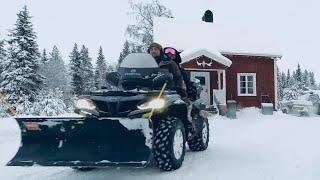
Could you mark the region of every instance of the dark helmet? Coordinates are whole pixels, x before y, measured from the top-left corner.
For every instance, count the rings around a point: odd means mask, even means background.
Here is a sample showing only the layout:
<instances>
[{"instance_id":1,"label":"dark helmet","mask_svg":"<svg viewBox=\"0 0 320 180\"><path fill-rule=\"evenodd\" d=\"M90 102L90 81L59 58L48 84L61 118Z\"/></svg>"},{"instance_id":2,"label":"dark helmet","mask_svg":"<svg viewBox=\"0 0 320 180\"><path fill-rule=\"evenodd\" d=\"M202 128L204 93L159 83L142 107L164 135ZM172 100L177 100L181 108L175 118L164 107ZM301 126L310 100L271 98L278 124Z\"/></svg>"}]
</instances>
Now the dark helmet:
<instances>
[{"instance_id":1,"label":"dark helmet","mask_svg":"<svg viewBox=\"0 0 320 180\"><path fill-rule=\"evenodd\" d=\"M174 61L179 65L182 61L180 54L181 53L174 48L170 47L166 47L165 49L164 47L164 52L167 56L168 53L174 53L176 55L175 59L172 60Z\"/></svg>"}]
</instances>

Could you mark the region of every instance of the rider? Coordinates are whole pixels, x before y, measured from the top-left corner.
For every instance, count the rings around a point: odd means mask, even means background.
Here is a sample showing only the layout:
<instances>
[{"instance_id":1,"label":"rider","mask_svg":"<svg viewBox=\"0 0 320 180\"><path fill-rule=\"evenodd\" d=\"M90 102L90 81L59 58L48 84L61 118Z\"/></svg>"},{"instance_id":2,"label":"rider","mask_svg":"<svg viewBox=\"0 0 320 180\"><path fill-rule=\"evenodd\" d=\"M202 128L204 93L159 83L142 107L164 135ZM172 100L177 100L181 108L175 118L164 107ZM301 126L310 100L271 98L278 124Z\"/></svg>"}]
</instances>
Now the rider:
<instances>
[{"instance_id":1,"label":"rider","mask_svg":"<svg viewBox=\"0 0 320 180\"><path fill-rule=\"evenodd\" d=\"M190 131L192 135L191 137L195 135L196 130L196 126L194 121L191 115L192 109L192 104L188 97L187 91L186 90L186 86L183 79L182 72L181 74L179 63L175 62L172 58L168 58L163 52L161 45L157 43L152 43L149 47L148 49L148 53L152 55L156 60L159 65L160 68L168 69L171 74L172 72L175 84L175 88L177 92L186 103L188 107L187 114L187 118L190 123L188 124L188 128L190 128Z\"/></svg>"},{"instance_id":2,"label":"rider","mask_svg":"<svg viewBox=\"0 0 320 180\"><path fill-rule=\"evenodd\" d=\"M178 66L182 75L184 81L186 85L187 93L189 99L193 101L197 99L198 97L197 89L193 82L190 80L190 76L189 75L184 68L180 66L180 64L182 61L180 54L181 53L174 48L170 47L165 47L164 50L165 55L175 62Z\"/></svg>"},{"instance_id":3,"label":"rider","mask_svg":"<svg viewBox=\"0 0 320 180\"><path fill-rule=\"evenodd\" d=\"M160 68L168 69L171 74L172 72L173 78L173 80L175 89L180 96L184 99L185 98L187 98L186 87L185 83L184 83L182 75L179 67L176 63L166 56L163 52L162 46L160 44L156 43L152 43L149 47L148 49L148 53L152 56L154 57Z\"/></svg>"}]
</instances>

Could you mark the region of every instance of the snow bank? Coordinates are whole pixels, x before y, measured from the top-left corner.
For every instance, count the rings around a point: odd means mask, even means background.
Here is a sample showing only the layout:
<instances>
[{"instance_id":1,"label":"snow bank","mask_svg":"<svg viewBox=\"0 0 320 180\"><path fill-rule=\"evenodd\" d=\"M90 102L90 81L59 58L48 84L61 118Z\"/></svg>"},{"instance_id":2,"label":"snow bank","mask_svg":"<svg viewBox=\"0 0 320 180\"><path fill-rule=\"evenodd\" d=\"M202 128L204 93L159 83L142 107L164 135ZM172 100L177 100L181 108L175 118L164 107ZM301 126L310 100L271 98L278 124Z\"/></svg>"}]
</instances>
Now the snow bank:
<instances>
[{"instance_id":1,"label":"snow bank","mask_svg":"<svg viewBox=\"0 0 320 180\"><path fill-rule=\"evenodd\" d=\"M15 119L11 118L0 118L0 140L3 140L3 138L18 138L19 135L20 137L19 127Z\"/></svg>"},{"instance_id":2,"label":"snow bank","mask_svg":"<svg viewBox=\"0 0 320 180\"><path fill-rule=\"evenodd\" d=\"M1 171L1 167L5 165L15 154L17 152L18 148L20 145L20 132L19 127L16 121L12 118L0 118L0 174L2 174ZM5 179L7 178L2 177Z\"/></svg>"}]
</instances>

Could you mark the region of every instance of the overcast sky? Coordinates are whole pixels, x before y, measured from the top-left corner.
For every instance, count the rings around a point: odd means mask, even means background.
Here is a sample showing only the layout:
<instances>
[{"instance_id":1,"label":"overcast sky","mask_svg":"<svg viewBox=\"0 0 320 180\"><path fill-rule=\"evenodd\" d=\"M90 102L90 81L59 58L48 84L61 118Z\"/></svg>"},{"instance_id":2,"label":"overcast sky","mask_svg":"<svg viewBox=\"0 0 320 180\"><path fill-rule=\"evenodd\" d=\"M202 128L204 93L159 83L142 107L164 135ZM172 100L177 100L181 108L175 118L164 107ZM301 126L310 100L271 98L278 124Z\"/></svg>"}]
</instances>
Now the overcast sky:
<instances>
[{"instance_id":1,"label":"overcast sky","mask_svg":"<svg viewBox=\"0 0 320 180\"><path fill-rule=\"evenodd\" d=\"M174 17L181 19L187 19L194 20L201 19L204 10L209 9L214 11L214 18L216 22L220 22L234 24L241 26L258 26L267 30L277 41L283 55L283 59L279 61L279 65L282 70L295 68L298 62L305 68L309 69L316 73L318 83L320 80L320 60L318 55L320 38L320 22L318 18L320 17L320 1L316 0L219 0L195 0L191 1L181 0L159 0L172 10ZM53 45L57 45L67 62L74 43L83 44L89 47L92 58L95 59L100 45L102 46L107 60L116 61L122 48L125 30L130 18L126 15L129 9L128 0L107 1L103 0L5 0L0 0L0 35L2 37L8 34L8 29L12 28L16 20L16 14L26 2L33 17L32 21L38 36L38 42L41 49L45 48L51 50Z\"/></svg>"}]
</instances>

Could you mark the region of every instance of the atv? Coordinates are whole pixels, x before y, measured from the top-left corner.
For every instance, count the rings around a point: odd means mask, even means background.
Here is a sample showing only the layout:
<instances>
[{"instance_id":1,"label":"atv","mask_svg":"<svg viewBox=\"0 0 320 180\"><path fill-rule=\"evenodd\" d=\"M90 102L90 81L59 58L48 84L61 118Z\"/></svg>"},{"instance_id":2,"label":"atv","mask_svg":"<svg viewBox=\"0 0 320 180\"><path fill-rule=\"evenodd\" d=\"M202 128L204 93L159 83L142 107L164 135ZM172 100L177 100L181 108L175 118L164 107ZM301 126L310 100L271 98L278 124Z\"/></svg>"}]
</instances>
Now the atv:
<instances>
[{"instance_id":1,"label":"atv","mask_svg":"<svg viewBox=\"0 0 320 180\"><path fill-rule=\"evenodd\" d=\"M183 163L187 141L190 151L202 151L207 149L209 140L209 126L205 111L206 106L199 100L194 101L188 105L175 91L171 89L172 75L159 67L153 57L148 54L140 53L135 53L127 56L120 65L118 71L107 74L106 80L116 87L116 90L110 90L102 89L77 98L74 103L77 116L71 117L15 117L21 130L21 144L16 156L6 165L11 166L31 166L35 165L46 166L67 166L79 170L88 170L93 168L111 166L121 167L121 166L144 167L154 164L162 170L167 171L178 169Z\"/></svg>"}]
</instances>

